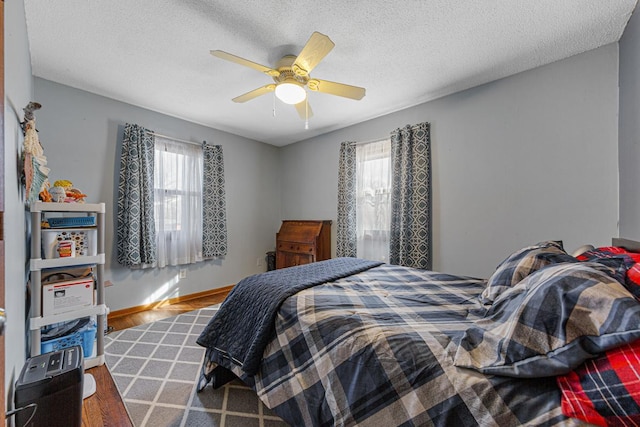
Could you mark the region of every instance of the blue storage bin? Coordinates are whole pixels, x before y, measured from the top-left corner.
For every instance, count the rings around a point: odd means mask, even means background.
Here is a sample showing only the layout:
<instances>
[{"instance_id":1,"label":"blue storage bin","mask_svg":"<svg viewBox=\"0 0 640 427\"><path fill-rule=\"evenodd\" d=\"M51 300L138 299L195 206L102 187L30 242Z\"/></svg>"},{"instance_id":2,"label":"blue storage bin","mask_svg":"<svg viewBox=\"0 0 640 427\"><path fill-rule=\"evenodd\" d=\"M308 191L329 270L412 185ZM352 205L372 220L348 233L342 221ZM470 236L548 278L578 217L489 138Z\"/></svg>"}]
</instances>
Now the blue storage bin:
<instances>
[{"instance_id":1,"label":"blue storage bin","mask_svg":"<svg viewBox=\"0 0 640 427\"><path fill-rule=\"evenodd\" d=\"M68 335L41 342L41 353L46 353L63 349L77 345L82 345L84 357L91 357L93 350L93 345L96 334L96 327L92 322L86 326Z\"/></svg>"}]
</instances>

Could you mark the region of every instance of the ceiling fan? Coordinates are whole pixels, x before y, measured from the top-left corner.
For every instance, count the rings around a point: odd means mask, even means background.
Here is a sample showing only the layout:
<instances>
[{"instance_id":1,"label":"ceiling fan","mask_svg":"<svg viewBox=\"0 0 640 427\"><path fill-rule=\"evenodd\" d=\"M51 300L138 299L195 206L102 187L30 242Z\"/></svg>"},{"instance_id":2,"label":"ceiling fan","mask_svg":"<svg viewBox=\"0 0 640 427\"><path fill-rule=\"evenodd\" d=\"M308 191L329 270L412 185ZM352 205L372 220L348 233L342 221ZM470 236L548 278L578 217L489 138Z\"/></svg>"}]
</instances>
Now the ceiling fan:
<instances>
[{"instance_id":1,"label":"ceiling fan","mask_svg":"<svg viewBox=\"0 0 640 427\"><path fill-rule=\"evenodd\" d=\"M275 91L275 95L283 102L294 105L301 118L306 119L312 115L308 102L305 87L310 90L357 100L363 99L365 92L365 88L330 81L313 78L309 74L328 53L332 50L335 45L328 36L315 31L309 39L297 57L293 55L286 55L278 61L274 68L268 67L220 50L209 51L213 56L258 70L273 78L274 83L263 86L232 99L235 102L242 103L253 99L259 96Z\"/></svg>"}]
</instances>

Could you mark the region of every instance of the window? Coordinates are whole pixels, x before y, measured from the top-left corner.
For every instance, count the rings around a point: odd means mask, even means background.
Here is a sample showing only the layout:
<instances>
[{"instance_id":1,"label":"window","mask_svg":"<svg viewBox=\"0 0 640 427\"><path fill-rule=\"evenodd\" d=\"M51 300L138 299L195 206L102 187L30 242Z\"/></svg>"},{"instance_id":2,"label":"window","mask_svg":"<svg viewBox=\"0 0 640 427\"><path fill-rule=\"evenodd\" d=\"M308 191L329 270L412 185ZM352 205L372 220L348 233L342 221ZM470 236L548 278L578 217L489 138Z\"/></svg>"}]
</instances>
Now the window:
<instances>
[{"instance_id":1,"label":"window","mask_svg":"<svg viewBox=\"0 0 640 427\"><path fill-rule=\"evenodd\" d=\"M117 224L117 260L120 264L133 268L163 267L167 265L177 265L224 257L227 253L227 234L223 146L204 143L200 146L158 135L136 124L127 123L124 130L119 170Z\"/></svg>"},{"instance_id":2,"label":"window","mask_svg":"<svg viewBox=\"0 0 640 427\"><path fill-rule=\"evenodd\" d=\"M156 136L155 140L154 161L154 209L158 267L194 263L202 260L202 179L203 159L202 148L196 145L177 142Z\"/></svg>"},{"instance_id":3,"label":"window","mask_svg":"<svg viewBox=\"0 0 640 427\"><path fill-rule=\"evenodd\" d=\"M388 262L389 256L391 186L392 182L391 165L391 144L389 139L383 140L356 146L356 222L357 244L357 257Z\"/></svg>"}]
</instances>

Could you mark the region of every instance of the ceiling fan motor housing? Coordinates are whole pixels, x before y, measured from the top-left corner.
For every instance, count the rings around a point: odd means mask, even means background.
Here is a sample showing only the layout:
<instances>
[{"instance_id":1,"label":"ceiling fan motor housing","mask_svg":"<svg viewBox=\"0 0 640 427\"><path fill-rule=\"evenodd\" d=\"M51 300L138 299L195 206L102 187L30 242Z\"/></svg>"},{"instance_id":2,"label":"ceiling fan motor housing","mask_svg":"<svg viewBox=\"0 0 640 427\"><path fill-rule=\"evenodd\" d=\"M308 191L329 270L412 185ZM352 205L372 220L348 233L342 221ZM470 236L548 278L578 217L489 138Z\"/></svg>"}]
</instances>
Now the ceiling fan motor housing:
<instances>
[{"instance_id":1,"label":"ceiling fan motor housing","mask_svg":"<svg viewBox=\"0 0 640 427\"><path fill-rule=\"evenodd\" d=\"M272 77L277 84L284 83L289 83L298 84L302 86L306 85L309 79L308 75L301 75L293 71L292 66L295 60L296 60L296 56L288 55L279 60L276 67L280 75Z\"/></svg>"}]
</instances>

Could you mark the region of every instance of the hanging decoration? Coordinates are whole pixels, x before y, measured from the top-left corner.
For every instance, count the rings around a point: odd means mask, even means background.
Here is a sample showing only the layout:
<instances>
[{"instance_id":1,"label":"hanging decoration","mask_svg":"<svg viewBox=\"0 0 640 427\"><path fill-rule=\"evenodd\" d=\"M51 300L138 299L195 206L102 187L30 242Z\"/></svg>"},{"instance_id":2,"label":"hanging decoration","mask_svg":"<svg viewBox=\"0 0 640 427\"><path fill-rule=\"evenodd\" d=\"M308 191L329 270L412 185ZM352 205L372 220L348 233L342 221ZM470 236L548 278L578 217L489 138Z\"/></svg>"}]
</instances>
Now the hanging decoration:
<instances>
[{"instance_id":1,"label":"hanging decoration","mask_svg":"<svg viewBox=\"0 0 640 427\"><path fill-rule=\"evenodd\" d=\"M31 102L23 109L24 113L24 120L21 125L24 134L24 138L22 154L23 170L23 175L25 186L26 200L28 204L39 200L47 202L53 201L48 190L50 186L48 176L50 170L47 166L47 160L44 155L44 151L40 143L35 124L35 117L33 112L41 108L41 104L35 102Z\"/></svg>"}]
</instances>

